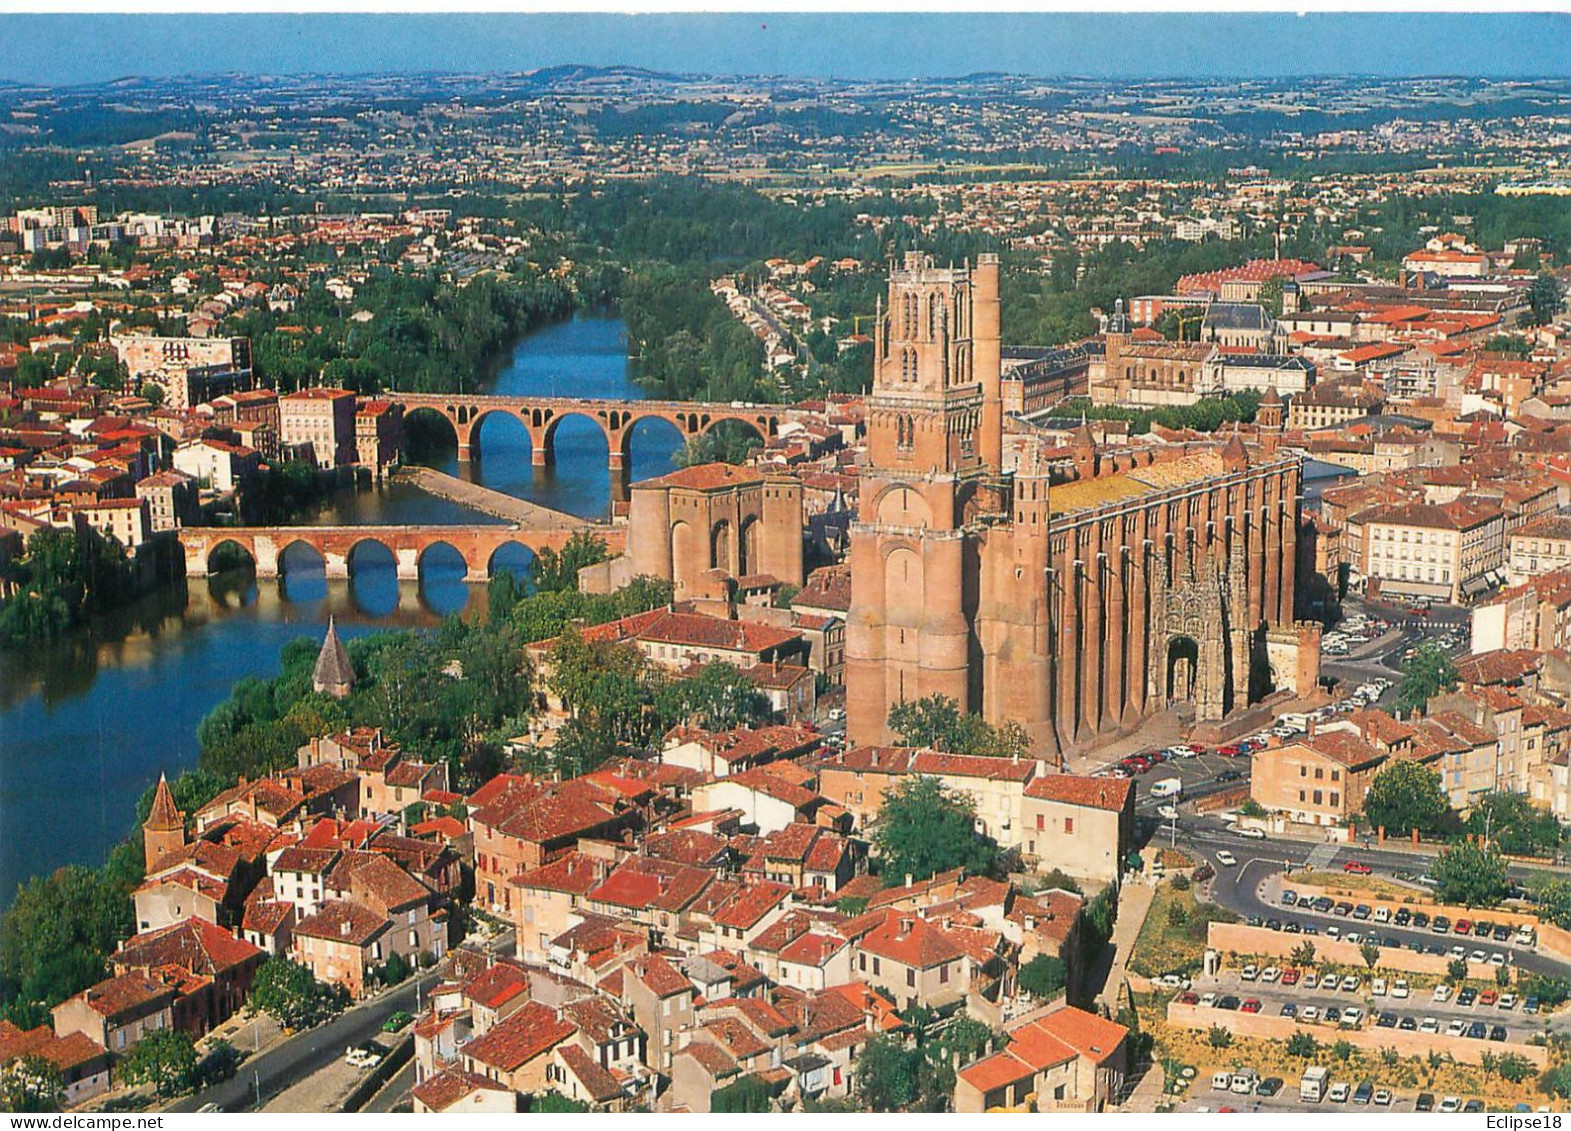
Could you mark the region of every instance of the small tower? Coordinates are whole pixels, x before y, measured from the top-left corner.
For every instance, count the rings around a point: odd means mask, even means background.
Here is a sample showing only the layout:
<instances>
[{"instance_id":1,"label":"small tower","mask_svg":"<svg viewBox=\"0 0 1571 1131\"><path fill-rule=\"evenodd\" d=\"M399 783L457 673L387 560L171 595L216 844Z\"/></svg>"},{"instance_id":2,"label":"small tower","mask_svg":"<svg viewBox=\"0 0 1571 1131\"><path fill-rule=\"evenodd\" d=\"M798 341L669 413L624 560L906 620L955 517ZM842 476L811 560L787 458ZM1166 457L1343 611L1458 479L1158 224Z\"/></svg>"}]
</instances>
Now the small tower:
<instances>
[{"instance_id":1,"label":"small tower","mask_svg":"<svg viewBox=\"0 0 1571 1131\"><path fill-rule=\"evenodd\" d=\"M1282 399L1275 387L1271 386L1267 389L1260 402L1257 410L1256 423L1261 430L1282 430L1284 426L1284 407Z\"/></svg>"},{"instance_id":2,"label":"small tower","mask_svg":"<svg viewBox=\"0 0 1571 1131\"><path fill-rule=\"evenodd\" d=\"M1072 435L1071 446L1072 456L1078 479L1086 480L1095 479L1100 469L1100 452L1094 436L1085 419Z\"/></svg>"},{"instance_id":3,"label":"small tower","mask_svg":"<svg viewBox=\"0 0 1571 1131\"><path fill-rule=\"evenodd\" d=\"M1237 473L1247 469L1250 462L1248 452L1235 425L1235 429L1221 451L1221 456L1225 471L1229 473Z\"/></svg>"},{"instance_id":4,"label":"small tower","mask_svg":"<svg viewBox=\"0 0 1571 1131\"><path fill-rule=\"evenodd\" d=\"M186 836L184 817L175 804L165 776L161 774L147 821L143 824L145 863L146 872L152 874L162 861L185 846Z\"/></svg>"},{"instance_id":5,"label":"small tower","mask_svg":"<svg viewBox=\"0 0 1571 1131\"><path fill-rule=\"evenodd\" d=\"M330 617L329 625L313 673L313 691L342 699L350 693L355 681L354 670L346 649L337 633L334 620Z\"/></svg>"}]
</instances>

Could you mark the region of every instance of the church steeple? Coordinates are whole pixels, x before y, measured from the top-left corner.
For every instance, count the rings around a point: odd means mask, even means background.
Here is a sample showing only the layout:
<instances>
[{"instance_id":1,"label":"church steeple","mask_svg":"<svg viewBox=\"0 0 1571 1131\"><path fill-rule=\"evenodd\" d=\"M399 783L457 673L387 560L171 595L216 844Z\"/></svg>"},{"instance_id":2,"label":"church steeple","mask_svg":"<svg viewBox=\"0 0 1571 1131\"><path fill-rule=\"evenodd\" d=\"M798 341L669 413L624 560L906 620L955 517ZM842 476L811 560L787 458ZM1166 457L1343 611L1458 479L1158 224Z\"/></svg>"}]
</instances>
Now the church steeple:
<instances>
[{"instance_id":1,"label":"church steeple","mask_svg":"<svg viewBox=\"0 0 1571 1131\"><path fill-rule=\"evenodd\" d=\"M313 690L318 693L331 695L336 698L345 698L355 683L355 673L346 649L337 633L334 619L330 617L329 625L313 673Z\"/></svg>"}]
</instances>

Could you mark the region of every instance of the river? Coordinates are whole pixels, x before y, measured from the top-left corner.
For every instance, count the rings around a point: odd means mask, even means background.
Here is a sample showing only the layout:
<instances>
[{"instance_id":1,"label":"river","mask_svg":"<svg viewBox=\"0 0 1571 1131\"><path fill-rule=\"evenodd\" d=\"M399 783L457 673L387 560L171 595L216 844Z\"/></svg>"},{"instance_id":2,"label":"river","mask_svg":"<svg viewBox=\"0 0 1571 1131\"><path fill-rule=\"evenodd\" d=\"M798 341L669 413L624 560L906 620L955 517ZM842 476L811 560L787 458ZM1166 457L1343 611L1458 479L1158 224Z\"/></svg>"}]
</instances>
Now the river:
<instances>
[{"instance_id":1,"label":"river","mask_svg":"<svg viewBox=\"0 0 1571 1131\"><path fill-rule=\"evenodd\" d=\"M384 628L433 626L445 615L484 613L485 589L464 583L461 560L430 551L421 582L397 582L390 557L357 559L352 581L326 581L317 562L288 560L285 579L259 582L231 576L192 580L185 596L162 592L47 649L0 655L0 907L9 905L19 882L66 863L98 864L130 828L136 797L165 770L171 777L197 761L196 726L245 675L276 675L280 647L300 634L319 639L331 615L347 638ZM490 418L482 427L483 458L461 469L452 446L428 462L502 491L586 516L603 517L610 504L605 440L592 421L564 420L556 437L554 468L531 468L527 432L510 419ZM579 317L522 338L492 384L494 393L639 399L643 394L629 377L624 326L615 318ZM342 493L310 522L357 524L446 524L499 522L401 483L374 490ZM651 427L634 438L633 476L640 479L669 470L678 439L675 429ZM497 563L525 571L527 553Z\"/></svg>"}]
</instances>

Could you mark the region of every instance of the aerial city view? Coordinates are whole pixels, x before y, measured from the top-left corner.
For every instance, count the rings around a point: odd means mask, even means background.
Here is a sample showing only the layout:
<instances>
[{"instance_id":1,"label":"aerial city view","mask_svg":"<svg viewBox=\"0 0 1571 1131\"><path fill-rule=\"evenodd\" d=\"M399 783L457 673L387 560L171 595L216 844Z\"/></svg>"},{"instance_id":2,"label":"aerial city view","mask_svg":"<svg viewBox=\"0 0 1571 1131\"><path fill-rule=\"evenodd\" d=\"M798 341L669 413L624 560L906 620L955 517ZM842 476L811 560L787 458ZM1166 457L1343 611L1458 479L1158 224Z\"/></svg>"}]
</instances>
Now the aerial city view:
<instances>
[{"instance_id":1,"label":"aerial city view","mask_svg":"<svg viewBox=\"0 0 1571 1131\"><path fill-rule=\"evenodd\" d=\"M1561 1112L1571 1108L1571 31L1563 15L1190 14L961 16L920 15L11 15L0 77L0 1113L162 1113Z\"/></svg>"}]
</instances>

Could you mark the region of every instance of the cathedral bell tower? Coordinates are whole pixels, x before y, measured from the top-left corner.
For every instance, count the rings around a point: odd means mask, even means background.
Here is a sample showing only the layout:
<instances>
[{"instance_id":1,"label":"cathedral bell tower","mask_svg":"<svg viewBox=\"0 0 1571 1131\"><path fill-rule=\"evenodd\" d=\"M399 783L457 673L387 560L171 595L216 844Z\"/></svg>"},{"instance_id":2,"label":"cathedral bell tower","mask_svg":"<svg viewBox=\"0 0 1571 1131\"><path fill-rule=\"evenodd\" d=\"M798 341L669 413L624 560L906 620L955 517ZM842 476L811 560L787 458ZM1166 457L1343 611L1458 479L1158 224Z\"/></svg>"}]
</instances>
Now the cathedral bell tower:
<instances>
[{"instance_id":1,"label":"cathedral bell tower","mask_svg":"<svg viewBox=\"0 0 1571 1131\"><path fill-rule=\"evenodd\" d=\"M887 714L893 704L939 693L955 699L963 710L980 710L975 619L979 585L977 514L1009 509L998 488L1002 459L1002 426L999 267L997 256L981 256L975 266L937 268L930 256L913 252L891 271L886 298L880 305L875 327L873 387L866 400L867 440L857 520L851 528L852 605L847 632L848 725L854 742L880 742L888 739Z\"/></svg>"}]
</instances>

